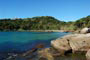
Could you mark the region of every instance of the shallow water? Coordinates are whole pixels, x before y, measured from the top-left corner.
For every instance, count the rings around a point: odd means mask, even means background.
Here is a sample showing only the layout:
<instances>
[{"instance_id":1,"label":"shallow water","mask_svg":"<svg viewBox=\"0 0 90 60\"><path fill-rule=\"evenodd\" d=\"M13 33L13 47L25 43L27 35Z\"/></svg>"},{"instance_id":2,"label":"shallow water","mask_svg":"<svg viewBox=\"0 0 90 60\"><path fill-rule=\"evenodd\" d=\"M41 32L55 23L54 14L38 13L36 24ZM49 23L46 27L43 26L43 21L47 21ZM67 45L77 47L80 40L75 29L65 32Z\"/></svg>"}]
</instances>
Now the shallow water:
<instances>
[{"instance_id":1,"label":"shallow water","mask_svg":"<svg viewBox=\"0 0 90 60\"><path fill-rule=\"evenodd\" d=\"M84 54L70 54L70 55L58 57L55 58L55 60L86 60L86 58Z\"/></svg>"}]
</instances>

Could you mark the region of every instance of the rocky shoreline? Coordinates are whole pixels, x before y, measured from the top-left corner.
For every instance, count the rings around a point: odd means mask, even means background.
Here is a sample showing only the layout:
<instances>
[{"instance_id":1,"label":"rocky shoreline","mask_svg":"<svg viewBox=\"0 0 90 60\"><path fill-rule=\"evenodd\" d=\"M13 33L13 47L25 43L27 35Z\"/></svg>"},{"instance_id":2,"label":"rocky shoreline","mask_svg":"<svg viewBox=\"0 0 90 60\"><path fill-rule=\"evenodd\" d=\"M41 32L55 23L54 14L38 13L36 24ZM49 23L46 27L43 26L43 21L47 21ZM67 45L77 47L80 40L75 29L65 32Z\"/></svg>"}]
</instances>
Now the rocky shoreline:
<instances>
[{"instance_id":1,"label":"rocky shoreline","mask_svg":"<svg viewBox=\"0 0 90 60\"><path fill-rule=\"evenodd\" d=\"M72 56L76 55L74 56L78 56L73 58L76 60L79 60L77 59L82 60L86 60L87 57L87 60L90 60L90 35L89 30L85 29L87 30L83 31L85 30L81 30L81 33L76 33L67 35L61 38L55 39L57 40L52 40L51 43L51 47L47 48L44 48L43 45L44 44L42 44L37 47L33 49L23 53L24 54L14 54L10 56L6 59L4 60L13 60L11 59L16 60L18 59L21 60L23 59L24 60L65 60L65 56L67 60L70 60L71 57L73 60ZM69 54L69 58L68 56ZM81 55L81 59L80 57ZM68 58L70 59L67 59Z\"/></svg>"},{"instance_id":2,"label":"rocky shoreline","mask_svg":"<svg viewBox=\"0 0 90 60\"><path fill-rule=\"evenodd\" d=\"M1 32L76 32L74 31L62 30L19 30L15 31L17 30L13 31L14 30L10 31L6 30L7 31L0 31Z\"/></svg>"},{"instance_id":3,"label":"rocky shoreline","mask_svg":"<svg viewBox=\"0 0 90 60\"><path fill-rule=\"evenodd\" d=\"M30 30L30 32L66 32L63 30Z\"/></svg>"},{"instance_id":4,"label":"rocky shoreline","mask_svg":"<svg viewBox=\"0 0 90 60\"><path fill-rule=\"evenodd\" d=\"M65 55L72 53L70 54L74 54L78 55L78 54L82 55L83 54L86 59L83 58L83 59L80 60L84 60L88 59L86 60L90 60L90 30L89 30L86 28L83 29L79 32L81 33L76 33L64 36L64 37L56 39L56 40L51 41L51 45L52 47L51 48L47 48L43 50L40 52L42 57L49 59L48 60L52 59L50 60L55 60L54 56L60 56L58 57L63 56L67 56Z\"/></svg>"}]
</instances>

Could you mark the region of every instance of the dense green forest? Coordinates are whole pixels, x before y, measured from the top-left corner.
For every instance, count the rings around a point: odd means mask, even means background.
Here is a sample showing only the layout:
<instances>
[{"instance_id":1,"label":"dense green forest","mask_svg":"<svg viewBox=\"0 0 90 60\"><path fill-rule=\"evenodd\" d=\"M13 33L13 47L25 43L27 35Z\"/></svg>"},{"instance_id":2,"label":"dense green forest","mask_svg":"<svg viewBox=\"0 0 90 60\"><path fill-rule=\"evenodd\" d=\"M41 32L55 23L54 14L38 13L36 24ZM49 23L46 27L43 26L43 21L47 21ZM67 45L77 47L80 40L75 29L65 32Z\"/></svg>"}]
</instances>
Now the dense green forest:
<instances>
[{"instance_id":1,"label":"dense green forest","mask_svg":"<svg viewBox=\"0 0 90 60\"><path fill-rule=\"evenodd\" d=\"M40 16L38 17L29 18L25 18L21 19L23 18L8 19L0 19L0 31L16 31L31 30L76 30L80 29L84 27L90 27L90 16L85 17L80 19L73 22L66 22L62 21L50 16Z\"/></svg>"}]
</instances>

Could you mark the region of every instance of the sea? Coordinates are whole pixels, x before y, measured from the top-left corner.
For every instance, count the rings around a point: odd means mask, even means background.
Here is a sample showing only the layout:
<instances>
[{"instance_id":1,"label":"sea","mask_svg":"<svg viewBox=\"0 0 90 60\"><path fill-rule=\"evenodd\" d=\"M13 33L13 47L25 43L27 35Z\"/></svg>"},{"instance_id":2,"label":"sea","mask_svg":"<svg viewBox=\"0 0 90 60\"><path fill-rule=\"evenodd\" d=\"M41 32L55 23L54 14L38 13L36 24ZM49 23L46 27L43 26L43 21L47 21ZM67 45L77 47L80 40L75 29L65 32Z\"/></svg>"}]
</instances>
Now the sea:
<instances>
[{"instance_id":1,"label":"sea","mask_svg":"<svg viewBox=\"0 0 90 60\"><path fill-rule=\"evenodd\" d=\"M52 46L50 44L51 41L64 36L72 33L62 32L0 32L0 60L4 60L8 57L7 54L10 53L21 53L29 50L36 47L38 44L42 44L46 47L45 48Z\"/></svg>"}]
</instances>

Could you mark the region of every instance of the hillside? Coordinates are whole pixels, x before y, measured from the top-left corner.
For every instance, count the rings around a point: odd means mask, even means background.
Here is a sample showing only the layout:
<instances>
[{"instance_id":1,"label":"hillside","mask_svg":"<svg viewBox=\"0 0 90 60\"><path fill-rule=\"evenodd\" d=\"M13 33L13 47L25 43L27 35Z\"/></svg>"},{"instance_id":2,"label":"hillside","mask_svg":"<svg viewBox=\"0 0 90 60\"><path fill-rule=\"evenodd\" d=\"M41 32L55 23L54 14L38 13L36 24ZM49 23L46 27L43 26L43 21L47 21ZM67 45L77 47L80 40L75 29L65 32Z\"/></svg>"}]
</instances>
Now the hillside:
<instances>
[{"instance_id":1,"label":"hillside","mask_svg":"<svg viewBox=\"0 0 90 60\"><path fill-rule=\"evenodd\" d=\"M20 18L14 19L1 19L0 22L0 30L3 31L11 31L24 30L59 30L61 25L63 25L65 22L60 21L54 18L55 17L47 16L42 16L40 17L27 18L21 19Z\"/></svg>"},{"instance_id":2,"label":"hillside","mask_svg":"<svg viewBox=\"0 0 90 60\"><path fill-rule=\"evenodd\" d=\"M0 31L11 31L26 30L76 30L80 29L84 27L90 27L90 16L85 17L75 21L76 22L67 22L61 21L53 17L49 16L41 16L37 17L29 18L25 18L21 19L23 18L9 19L0 19Z\"/></svg>"}]
</instances>

